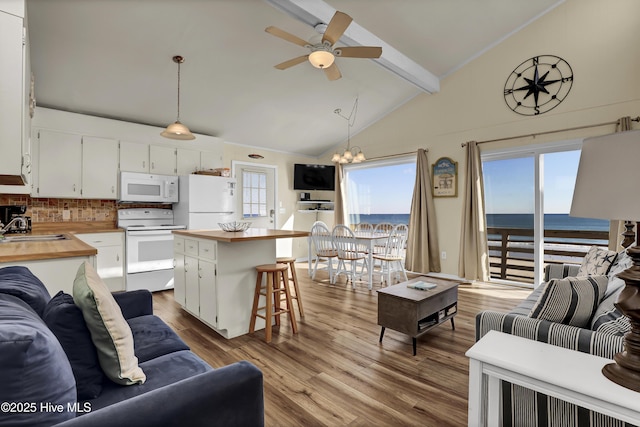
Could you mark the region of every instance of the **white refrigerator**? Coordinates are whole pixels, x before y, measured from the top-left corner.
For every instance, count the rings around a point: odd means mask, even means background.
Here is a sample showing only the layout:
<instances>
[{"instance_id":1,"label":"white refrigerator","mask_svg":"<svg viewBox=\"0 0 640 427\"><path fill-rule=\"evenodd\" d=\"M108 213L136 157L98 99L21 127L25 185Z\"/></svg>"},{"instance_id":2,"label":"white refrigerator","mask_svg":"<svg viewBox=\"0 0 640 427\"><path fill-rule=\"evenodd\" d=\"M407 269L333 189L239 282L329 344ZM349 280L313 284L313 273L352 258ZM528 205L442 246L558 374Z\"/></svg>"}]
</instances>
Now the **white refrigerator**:
<instances>
[{"instance_id":1,"label":"white refrigerator","mask_svg":"<svg viewBox=\"0 0 640 427\"><path fill-rule=\"evenodd\" d=\"M219 223L236 221L236 180L232 178L206 175L191 174L179 177L179 202L173 204L174 224L181 225L186 225L187 229L220 229Z\"/></svg>"}]
</instances>

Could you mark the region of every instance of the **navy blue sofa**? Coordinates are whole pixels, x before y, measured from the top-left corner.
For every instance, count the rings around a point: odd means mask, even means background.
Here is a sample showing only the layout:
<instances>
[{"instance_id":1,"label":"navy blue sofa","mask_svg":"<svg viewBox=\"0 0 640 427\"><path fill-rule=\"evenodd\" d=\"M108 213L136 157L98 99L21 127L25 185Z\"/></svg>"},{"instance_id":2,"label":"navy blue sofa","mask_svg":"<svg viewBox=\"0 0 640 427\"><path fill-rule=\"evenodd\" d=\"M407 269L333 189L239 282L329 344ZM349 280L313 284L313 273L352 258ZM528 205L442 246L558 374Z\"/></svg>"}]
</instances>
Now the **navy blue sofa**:
<instances>
[{"instance_id":1,"label":"navy blue sofa","mask_svg":"<svg viewBox=\"0 0 640 427\"><path fill-rule=\"evenodd\" d=\"M40 280L24 267L5 267L0 270L0 426L118 426L264 426L263 378L261 370L245 360L215 370L191 351L172 329L153 313L151 293L147 291L113 293L133 333L135 354L147 378L143 384L123 386L112 382L102 372L80 309L74 305L72 297L61 292L52 298Z\"/></svg>"}]
</instances>

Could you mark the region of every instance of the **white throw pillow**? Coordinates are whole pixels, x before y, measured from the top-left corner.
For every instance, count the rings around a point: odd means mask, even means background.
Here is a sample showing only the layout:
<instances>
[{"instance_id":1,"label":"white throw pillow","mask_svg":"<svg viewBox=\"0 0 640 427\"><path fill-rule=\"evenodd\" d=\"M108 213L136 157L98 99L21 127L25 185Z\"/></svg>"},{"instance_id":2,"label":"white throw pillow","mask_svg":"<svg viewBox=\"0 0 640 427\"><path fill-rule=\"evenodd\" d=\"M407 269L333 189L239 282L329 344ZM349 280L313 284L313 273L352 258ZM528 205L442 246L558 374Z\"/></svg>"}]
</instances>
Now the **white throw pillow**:
<instances>
[{"instance_id":1,"label":"white throw pillow","mask_svg":"<svg viewBox=\"0 0 640 427\"><path fill-rule=\"evenodd\" d=\"M578 277L592 275L607 275L611 265L616 257L617 253L601 247L592 246L588 252L584 257L577 275Z\"/></svg>"}]
</instances>

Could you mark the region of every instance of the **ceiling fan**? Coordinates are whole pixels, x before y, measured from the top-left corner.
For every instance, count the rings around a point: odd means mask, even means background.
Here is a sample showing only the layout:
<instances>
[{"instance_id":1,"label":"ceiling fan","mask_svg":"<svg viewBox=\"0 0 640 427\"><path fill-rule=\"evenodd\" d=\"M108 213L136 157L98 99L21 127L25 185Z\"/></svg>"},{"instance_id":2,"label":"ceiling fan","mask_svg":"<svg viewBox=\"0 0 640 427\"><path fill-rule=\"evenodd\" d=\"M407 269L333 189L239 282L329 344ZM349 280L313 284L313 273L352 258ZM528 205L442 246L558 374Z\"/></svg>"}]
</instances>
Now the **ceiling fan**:
<instances>
[{"instance_id":1,"label":"ceiling fan","mask_svg":"<svg viewBox=\"0 0 640 427\"><path fill-rule=\"evenodd\" d=\"M346 47L333 47L340 38L353 20L350 16L337 10L326 28L320 42L316 43L308 42L292 34L273 26L266 27L265 31L277 37L311 50L310 54L294 58L276 65L275 68L283 70L299 64L307 60L315 67L322 69L329 80L336 80L341 78L341 73L334 61L336 56L340 57L363 58L380 58L382 51L381 47L362 46Z\"/></svg>"}]
</instances>

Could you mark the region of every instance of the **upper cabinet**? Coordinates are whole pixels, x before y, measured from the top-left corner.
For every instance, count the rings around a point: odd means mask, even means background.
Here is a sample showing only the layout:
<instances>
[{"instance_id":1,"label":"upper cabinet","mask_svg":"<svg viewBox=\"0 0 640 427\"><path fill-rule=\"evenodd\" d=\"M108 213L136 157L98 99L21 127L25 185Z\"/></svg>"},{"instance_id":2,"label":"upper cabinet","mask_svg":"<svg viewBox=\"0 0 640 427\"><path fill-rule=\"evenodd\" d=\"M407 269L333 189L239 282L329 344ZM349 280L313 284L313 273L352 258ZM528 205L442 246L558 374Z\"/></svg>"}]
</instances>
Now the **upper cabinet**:
<instances>
[{"instance_id":1,"label":"upper cabinet","mask_svg":"<svg viewBox=\"0 0 640 427\"><path fill-rule=\"evenodd\" d=\"M190 174L201 169L201 152L194 150L177 148L176 153L176 171L178 176Z\"/></svg>"},{"instance_id":2,"label":"upper cabinet","mask_svg":"<svg viewBox=\"0 0 640 427\"><path fill-rule=\"evenodd\" d=\"M82 136L74 134L54 131L40 130L37 135L38 158L39 158L37 175L38 182L34 189L36 197L50 197L79 198L81 194L82 154Z\"/></svg>"},{"instance_id":3,"label":"upper cabinet","mask_svg":"<svg viewBox=\"0 0 640 427\"><path fill-rule=\"evenodd\" d=\"M120 143L120 171L147 173L165 175L176 175L176 149L172 147L160 146L122 141Z\"/></svg>"},{"instance_id":4,"label":"upper cabinet","mask_svg":"<svg viewBox=\"0 0 640 427\"><path fill-rule=\"evenodd\" d=\"M153 174L170 175L176 175L176 149L172 147L150 145L149 150L149 162L150 166L149 173Z\"/></svg>"},{"instance_id":5,"label":"upper cabinet","mask_svg":"<svg viewBox=\"0 0 640 427\"><path fill-rule=\"evenodd\" d=\"M117 198L118 182L118 141L114 139L82 136L82 197L94 199L113 199Z\"/></svg>"},{"instance_id":6,"label":"upper cabinet","mask_svg":"<svg viewBox=\"0 0 640 427\"><path fill-rule=\"evenodd\" d=\"M25 78L26 70L25 55L26 33L24 26L24 6L22 6L22 15L15 14L20 11L20 6L24 2L12 1L5 4L0 5L0 135L0 176L1 174L0 185L21 185L25 183L23 176L23 154L26 138L23 132L27 111L25 111Z\"/></svg>"},{"instance_id":7,"label":"upper cabinet","mask_svg":"<svg viewBox=\"0 0 640 427\"><path fill-rule=\"evenodd\" d=\"M118 141L112 139L83 136L71 133L45 130L39 130L36 135L38 156L37 181L32 194L37 197L108 199L117 199L117 191Z\"/></svg>"}]
</instances>

